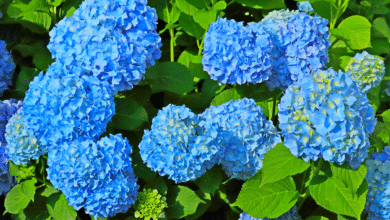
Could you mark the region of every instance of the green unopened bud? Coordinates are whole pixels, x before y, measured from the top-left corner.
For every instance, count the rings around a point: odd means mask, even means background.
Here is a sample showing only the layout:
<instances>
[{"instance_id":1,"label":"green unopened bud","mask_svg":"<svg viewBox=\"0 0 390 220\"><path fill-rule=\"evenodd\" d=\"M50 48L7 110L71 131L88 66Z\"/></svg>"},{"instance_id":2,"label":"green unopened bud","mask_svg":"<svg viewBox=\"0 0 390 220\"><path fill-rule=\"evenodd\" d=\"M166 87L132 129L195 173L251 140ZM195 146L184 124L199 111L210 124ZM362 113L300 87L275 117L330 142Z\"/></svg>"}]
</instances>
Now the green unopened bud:
<instances>
[{"instance_id":1,"label":"green unopened bud","mask_svg":"<svg viewBox=\"0 0 390 220\"><path fill-rule=\"evenodd\" d=\"M144 220L148 220L151 219L156 220L160 218L165 218L165 214L163 210L163 209L167 207L166 198L166 197L160 195L156 189L145 189L144 187L143 191L138 194L138 197L136 202L134 205L135 213L135 217L138 218L144 218Z\"/></svg>"}]
</instances>

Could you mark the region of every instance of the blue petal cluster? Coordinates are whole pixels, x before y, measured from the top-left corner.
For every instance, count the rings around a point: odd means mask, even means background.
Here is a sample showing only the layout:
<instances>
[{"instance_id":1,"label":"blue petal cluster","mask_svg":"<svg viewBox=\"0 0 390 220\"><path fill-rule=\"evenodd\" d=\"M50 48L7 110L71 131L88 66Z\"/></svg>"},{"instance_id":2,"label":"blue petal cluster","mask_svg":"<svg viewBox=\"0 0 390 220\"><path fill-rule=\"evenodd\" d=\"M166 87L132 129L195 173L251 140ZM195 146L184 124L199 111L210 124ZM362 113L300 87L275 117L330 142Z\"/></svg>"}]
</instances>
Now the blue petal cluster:
<instances>
[{"instance_id":1,"label":"blue petal cluster","mask_svg":"<svg viewBox=\"0 0 390 220\"><path fill-rule=\"evenodd\" d=\"M79 77L77 72L82 72L82 69L74 67L71 69L62 68L62 64L55 62L49 68L44 76L42 71L30 84L23 103L23 110L22 115L27 123L28 127L32 130L40 143L45 146L50 145L53 147L67 140L72 140L79 136L82 136L97 141L99 137L105 130L107 124L115 113L115 106L114 97L110 95L107 84L102 82L92 75L89 76L85 75Z\"/></svg>"},{"instance_id":2,"label":"blue petal cluster","mask_svg":"<svg viewBox=\"0 0 390 220\"><path fill-rule=\"evenodd\" d=\"M13 60L12 56L8 51L6 47L6 43L4 41L0 40L0 97L2 96L4 91L8 90L8 87L12 85L12 79L16 66Z\"/></svg>"},{"instance_id":3,"label":"blue petal cluster","mask_svg":"<svg viewBox=\"0 0 390 220\"><path fill-rule=\"evenodd\" d=\"M232 100L221 105L217 106L212 106L208 108L199 116L201 120L199 125L208 128L216 127L218 134L217 139L223 147L220 153L222 167L226 174L234 178L242 180L246 180L253 176L256 172L262 168L262 161L266 153L276 145L281 142L281 138L276 128L271 121L268 121L263 112L261 107L257 105L253 99L244 98L239 100Z\"/></svg>"},{"instance_id":4,"label":"blue petal cluster","mask_svg":"<svg viewBox=\"0 0 390 220\"><path fill-rule=\"evenodd\" d=\"M96 142L92 140L80 137L70 142L63 142L59 148L54 148L49 150L48 164L49 168L47 168L48 178L56 189L61 190L70 205L77 210L84 208L86 213L95 217L105 218L113 216L118 213L125 213L137 199L139 185L137 185L137 179L132 168L132 160L130 156L132 152L132 148L126 138L123 138L121 134L111 135Z\"/></svg>"},{"instance_id":5,"label":"blue petal cluster","mask_svg":"<svg viewBox=\"0 0 390 220\"><path fill-rule=\"evenodd\" d=\"M40 147L36 138L33 132L29 129L25 122L23 116L22 118L21 112L23 108L20 108L17 113L12 116L9 120L6 126L6 130L5 137L7 143L8 155L9 159L14 163L18 165L23 164L27 164L31 160L39 159L40 155L47 153L47 149Z\"/></svg>"},{"instance_id":6,"label":"blue petal cluster","mask_svg":"<svg viewBox=\"0 0 390 220\"><path fill-rule=\"evenodd\" d=\"M371 88L373 88L379 85L385 73L385 66L383 61L380 56L372 55L364 51L362 53L358 53L351 59L346 67L345 66L345 71L349 73L351 78L357 83L363 93L369 92Z\"/></svg>"},{"instance_id":7,"label":"blue petal cluster","mask_svg":"<svg viewBox=\"0 0 390 220\"><path fill-rule=\"evenodd\" d=\"M22 107L22 102L14 99L9 99L11 100L7 100L1 101L0 99L0 195L6 195L9 190L17 183L15 178L9 174L9 169L7 143L5 138L6 126L9 120L18 110L18 109Z\"/></svg>"},{"instance_id":8,"label":"blue petal cluster","mask_svg":"<svg viewBox=\"0 0 390 220\"><path fill-rule=\"evenodd\" d=\"M114 95L117 91L127 90L131 89L142 80L145 69L155 64L155 59L159 59L161 55L161 39L156 31L157 25L157 19L156 9L147 6L147 0L84 0L70 18L66 17L62 20L49 32L50 38L50 42L47 47L51 51L53 58L60 60L67 66L71 65L80 66L88 70L82 74L95 75L99 80L108 82Z\"/></svg>"},{"instance_id":9,"label":"blue petal cluster","mask_svg":"<svg viewBox=\"0 0 390 220\"><path fill-rule=\"evenodd\" d=\"M272 218L272 220L298 220L299 219L297 211L297 207L294 205L289 211L280 216L276 218ZM240 214L240 218L237 220L271 220L270 218L256 218L249 215L244 212Z\"/></svg>"},{"instance_id":10,"label":"blue petal cluster","mask_svg":"<svg viewBox=\"0 0 390 220\"><path fill-rule=\"evenodd\" d=\"M267 83L270 89L277 87L284 90L291 84L299 79L316 71L316 70L325 68L329 60L328 53L328 49L330 46L329 33L327 25L328 21L316 15L313 17L305 13L298 13L281 10L281 12L267 15L260 23L265 27L272 37L273 43L275 47L273 57L273 73ZM287 18L280 19L279 16L288 14ZM290 20L286 21L289 16Z\"/></svg>"},{"instance_id":11,"label":"blue petal cluster","mask_svg":"<svg viewBox=\"0 0 390 220\"><path fill-rule=\"evenodd\" d=\"M367 149L370 145L368 138L369 134L372 133L376 124L374 109L369 102L366 95L362 93L356 83L350 78L348 74L341 71L337 72L331 68L327 70L319 70L312 75L307 76L289 86L281 100L279 107L279 126L285 141L284 144L290 149L291 153L302 158L306 161L310 159L315 160L322 158L327 161L342 164L348 161L351 167L356 168L368 155Z\"/></svg>"},{"instance_id":12,"label":"blue petal cluster","mask_svg":"<svg viewBox=\"0 0 390 220\"><path fill-rule=\"evenodd\" d=\"M217 21L210 24L208 31L205 35L202 62L204 70L209 73L211 79L216 80L221 84L229 84L260 83L268 79L271 74L271 53L273 46L269 35L262 26L256 23L249 23L245 28L242 22L238 22L224 18L218 18Z\"/></svg>"},{"instance_id":13,"label":"blue petal cluster","mask_svg":"<svg viewBox=\"0 0 390 220\"><path fill-rule=\"evenodd\" d=\"M298 10L306 13L309 13L313 11L313 9L310 3L308 2L310 1L299 1L301 2L297 2Z\"/></svg>"},{"instance_id":14,"label":"blue petal cluster","mask_svg":"<svg viewBox=\"0 0 390 220\"><path fill-rule=\"evenodd\" d=\"M372 158L366 161L367 169L366 179L368 184L368 188L367 199L365 206L365 210L368 214L368 219L373 220L385 220L390 219L390 206L388 205L390 202L390 148L388 145L383 153L379 153L375 152L372 154Z\"/></svg>"},{"instance_id":15,"label":"blue petal cluster","mask_svg":"<svg viewBox=\"0 0 390 220\"><path fill-rule=\"evenodd\" d=\"M139 145L141 157L148 167L154 171L158 171L160 175L166 175L177 183L185 182L196 179L205 173L207 169L219 162L220 144L218 144L216 138L217 134L217 130L213 127L209 129L199 124L199 119L197 115L191 112L185 105L177 106L170 104L159 111L156 117L152 121L151 131L145 130L142 140Z\"/></svg>"}]
</instances>

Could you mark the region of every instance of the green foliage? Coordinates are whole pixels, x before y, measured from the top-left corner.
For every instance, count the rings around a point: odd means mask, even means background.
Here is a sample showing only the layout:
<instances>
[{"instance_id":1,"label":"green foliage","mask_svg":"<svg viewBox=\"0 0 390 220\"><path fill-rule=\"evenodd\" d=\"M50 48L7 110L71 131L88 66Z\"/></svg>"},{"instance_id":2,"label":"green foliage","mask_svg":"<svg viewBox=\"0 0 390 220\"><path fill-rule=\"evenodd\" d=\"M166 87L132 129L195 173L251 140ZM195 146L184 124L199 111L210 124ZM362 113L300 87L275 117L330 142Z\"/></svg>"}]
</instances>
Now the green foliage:
<instances>
[{"instance_id":1,"label":"green foliage","mask_svg":"<svg viewBox=\"0 0 390 220\"><path fill-rule=\"evenodd\" d=\"M47 198L47 204L46 202L47 209L51 216L56 220L71 220L76 219L77 213L74 209L73 207L69 206L66 199L65 198L64 194L60 193L54 193Z\"/></svg>"},{"instance_id":2,"label":"green foliage","mask_svg":"<svg viewBox=\"0 0 390 220\"><path fill-rule=\"evenodd\" d=\"M195 213L199 204L201 203L206 204L206 202L199 197L195 192L184 186L179 185L175 186L169 187L167 197L168 208L166 210L166 216L170 219L179 219L184 217Z\"/></svg>"},{"instance_id":3,"label":"green foliage","mask_svg":"<svg viewBox=\"0 0 390 220\"><path fill-rule=\"evenodd\" d=\"M6 212L16 214L20 212L25 209L32 199L34 198L35 192L34 180L28 180L14 186L8 193L5 199L4 204L6 211Z\"/></svg>"},{"instance_id":4,"label":"green foliage","mask_svg":"<svg viewBox=\"0 0 390 220\"><path fill-rule=\"evenodd\" d=\"M148 116L146 110L135 101L135 100L127 98L115 98L115 114L112 118L112 122L114 123L114 128L119 129L131 131L137 128L143 123L148 121Z\"/></svg>"},{"instance_id":5,"label":"green foliage","mask_svg":"<svg viewBox=\"0 0 390 220\"><path fill-rule=\"evenodd\" d=\"M248 0L236 0L236 2L241 3L243 6L258 9L266 9L264 10L277 9L286 8L286 7L283 0L276 0L272 1L266 0L260 0L256 1Z\"/></svg>"},{"instance_id":6,"label":"green foliage","mask_svg":"<svg viewBox=\"0 0 390 220\"><path fill-rule=\"evenodd\" d=\"M201 190L205 193L214 194L216 190L218 190L220 184L221 184L223 177L223 171L222 171L220 166L215 166L209 170L204 174L193 182L198 185Z\"/></svg>"},{"instance_id":7,"label":"green foliage","mask_svg":"<svg viewBox=\"0 0 390 220\"><path fill-rule=\"evenodd\" d=\"M147 182L144 187L144 188L149 189L156 189L160 195L161 194L162 196L166 196L168 188L163 178L159 176L156 177L156 178L152 180Z\"/></svg>"},{"instance_id":8,"label":"green foliage","mask_svg":"<svg viewBox=\"0 0 390 220\"><path fill-rule=\"evenodd\" d=\"M218 106L231 100L237 100L242 98L238 93L236 89L234 88L230 88L232 89L228 89L222 92L216 96L215 97L212 101L210 105L213 106Z\"/></svg>"}]
</instances>

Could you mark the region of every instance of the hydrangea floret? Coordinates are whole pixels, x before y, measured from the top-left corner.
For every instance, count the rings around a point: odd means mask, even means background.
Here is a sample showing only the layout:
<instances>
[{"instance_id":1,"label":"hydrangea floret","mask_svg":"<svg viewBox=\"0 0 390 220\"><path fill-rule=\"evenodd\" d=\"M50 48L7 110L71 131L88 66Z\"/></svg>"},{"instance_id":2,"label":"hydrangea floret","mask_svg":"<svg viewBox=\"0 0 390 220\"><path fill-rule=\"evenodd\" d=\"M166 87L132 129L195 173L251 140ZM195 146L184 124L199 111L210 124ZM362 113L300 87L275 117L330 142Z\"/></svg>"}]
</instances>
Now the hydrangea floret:
<instances>
[{"instance_id":1,"label":"hydrangea floret","mask_svg":"<svg viewBox=\"0 0 390 220\"><path fill-rule=\"evenodd\" d=\"M245 28L242 22L238 22L224 18L218 18L216 22L211 23L207 32L205 35L202 62L204 70L209 73L211 79L216 80L221 84L238 84L251 83L253 84L260 83L268 79L271 74L271 53L273 46L269 35L262 26L256 23L249 23Z\"/></svg>"},{"instance_id":2,"label":"hydrangea floret","mask_svg":"<svg viewBox=\"0 0 390 220\"><path fill-rule=\"evenodd\" d=\"M277 19L272 22L271 19L266 19L265 23L259 22L266 26L271 25L274 27L265 27L273 36L273 43L275 47L273 58L273 73L267 83L267 84L271 90L276 87L284 90L291 84L299 79L311 74L319 69L324 69L329 60L328 53L328 49L331 44L329 39L328 20L315 15L314 17L302 12L290 18L287 22L281 19ZM271 31L276 30L275 33Z\"/></svg>"},{"instance_id":3,"label":"hydrangea floret","mask_svg":"<svg viewBox=\"0 0 390 220\"><path fill-rule=\"evenodd\" d=\"M166 199L167 198L161 195L160 195L156 189L146 189L144 188L142 192L139 192L137 201L134 205L135 215L136 218L144 218L144 220L149 220L151 219L156 220L160 218L165 218L165 214L164 210L167 206Z\"/></svg>"},{"instance_id":4,"label":"hydrangea floret","mask_svg":"<svg viewBox=\"0 0 390 220\"><path fill-rule=\"evenodd\" d=\"M12 85L12 79L16 66L13 60L11 53L7 50L5 41L0 40L0 97L3 95L4 91L8 90L8 87Z\"/></svg>"},{"instance_id":5,"label":"hydrangea floret","mask_svg":"<svg viewBox=\"0 0 390 220\"><path fill-rule=\"evenodd\" d=\"M299 218L298 212L297 211L297 207L294 205L289 211L280 216L279 217L270 219L271 218L256 218L251 216L244 212L240 214L240 218L237 220L298 220Z\"/></svg>"},{"instance_id":6,"label":"hydrangea floret","mask_svg":"<svg viewBox=\"0 0 390 220\"><path fill-rule=\"evenodd\" d=\"M386 146L384 151L380 153L376 152L372 153L371 158L366 161L367 169L366 179L368 184L368 189L367 198L365 206L365 212L368 213L368 219L373 220L385 220L390 218L390 208L388 204L390 203L390 147Z\"/></svg>"},{"instance_id":7,"label":"hydrangea floret","mask_svg":"<svg viewBox=\"0 0 390 220\"><path fill-rule=\"evenodd\" d=\"M85 139L81 136L70 142L63 142L59 148L50 148L49 155L47 163L49 167L47 170L48 178L56 189L61 190L67 200L68 204L77 210L84 208L86 213L96 217L105 218L113 216L119 213L124 213L136 202L139 187L137 180L132 168L132 160L130 156L132 152L132 148L128 142L127 138L123 138L121 134L112 135L105 137L96 142L90 139Z\"/></svg>"},{"instance_id":8,"label":"hydrangea floret","mask_svg":"<svg viewBox=\"0 0 390 220\"><path fill-rule=\"evenodd\" d=\"M385 73L385 68L383 60L379 56L370 54L365 51L361 52L363 53L358 53L350 60L348 64L345 68L345 71L349 73L351 78L357 83L363 93L369 92L371 88L373 88L379 85Z\"/></svg>"},{"instance_id":9,"label":"hydrangea floret","mask_svg":"<svg viewBox=\"0 0 390 220\"><path fill-rule=\"evenodd\" d=\"M353 169L358 167L368 155L367 149L370 145L368 138L370 133L372 133L376 124L374 109L369 102L366 95L362 93L356 83L350 78L348 74L341 71L337 72L331 68L327 70L320 70L289 86L281 100L279 107L279 126L282 131L284 139L284 143L290 150L293 155L300 157L306 161L310 159L315 160L322 158L327 161L342 164L347 161Z\"/></svg>"},{"instance_id":10,"label":"hydrangea floret","mask_svg":"<svg viewBox=\"0 0 390 220\"><path fill-rule=\"evenodd\" d=\"M39 144L34 134L27 126L22 116L21 112L23 108L20 108L17 113L12 116L8 122L6 126L6 131L5 136L7 144L8 154L9 159L14 163L18 165L25 164L29 163L30 160L35 160L39 158L43 154L47 152L47 149L43 149Z\"/></svg>"},{"instance_id":11,"label":"hydrangea floret","mask_svg":"<svg viewBox=\"0 0 390 220\"><path fill-rule=\"evenodd\" d=\"M306 13L309 13L313 11L313 9L309 1L301 1L297 2L297 4L298 10Z\"/></svg>"},{"instance_id":12,"label":"hydrangea floret","mask_svg":"<svg viewBox=\"0 0 390 220\"><path fill-rule=\"evenodd\" d=\"M152 123L151 130L145 130L142 140L139 145L140 153L142 159L148 167L162 175L168 175L168 178L173 180L177 183L185 182L196 179L202 175L215 164L219 162L219 156L221 145L217 143L216 137L217 133L216 128L213 127L209 129L203 126L199 125L199 120L198 115L194 114L191 110L184 105L178 106L170 104L158 112L156 117L153 118Z\"/></svg>"},{"instance_id":13,"label":"hydrangea floret","mask_svg":"<svg viewBox=\"0 0 390 220\"><path fill-rule=\"evenodd\" d=\"M253 99L244 98L239 100L232 100L221 105L217 106L211 106L204 111L200 116L201 122L198 124L207 128L211 128L215 127L218 131L218 136L217 138L224 148L220 153L222 167L226 174L234 178L242 180L246 180L253 176L256 172L262 168L262 162L265 154L277 144L281 142L281 138L279 133L273 123L266 118L261 107L257 105Z\"/></svg>"},{"instance_id":14,"label":"hydrangea floret","mask_svg":"<svg viewBox=\"0 0 390 220\"><path fill-rule=\"evenodd\" d=\"M119 91L130 90L143 79L143 75L146 69L155 64L155 59L159 59L161 55L161 39L156 31L157 25L157 19L156 9L147 6L147 0L116 0L112 1L108 0L84 0L70 18L66 17L57 23L55 27L49 32L50 38L50 42L47 47L51 52L54 59L62 61L67 66L71 65L80 66L89 71L81 72L83 74L93 75L102 81L108 82L113 95Z\"/></svg>"},{"instance_id":15,"label":"hydrangea floret","mask_svg":"<svg viewBox=\"0 0 390 220\"><path fill-rule=\"evenodd\" d=\"M84 70L79 68L65 69L61 64L56 62L49 67L45 75L41 72L30 84L23 103L23 110L22 114L28 126L34 133L41 145L54 147L67 140L73 140L79 136L83 136L97 141L99 137L105 130L107 124L115 113L115 106L114 97L110 95L108 86L92 75L88 76L83 74L80 78L76 72Z\"/></svg>"}]
</instances>

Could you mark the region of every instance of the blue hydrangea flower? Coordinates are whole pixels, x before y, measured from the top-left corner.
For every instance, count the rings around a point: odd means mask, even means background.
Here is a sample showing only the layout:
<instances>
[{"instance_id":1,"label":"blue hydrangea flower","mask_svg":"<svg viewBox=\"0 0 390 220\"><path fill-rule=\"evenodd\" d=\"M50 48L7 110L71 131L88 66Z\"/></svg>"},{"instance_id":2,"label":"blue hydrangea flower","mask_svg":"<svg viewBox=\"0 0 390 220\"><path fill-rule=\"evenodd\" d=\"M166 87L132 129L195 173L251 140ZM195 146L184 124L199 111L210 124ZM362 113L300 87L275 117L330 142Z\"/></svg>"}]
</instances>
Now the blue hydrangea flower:
<instances>
[{"instance_id":1,"label":"blue hydrangea flower","mask_svg":"<svg viewBox=\"0 0 390 220\"><path fill-rule=\"evenodd\" d=\"M301 2L297 2L298 10L306 13L309 13L313 11L313 9L310 3L308 2L310 1L299 1Z\"/></svg>"},{"instance_id":2,"label":"blue hydrangea flower","mask_svg":"<svg viewBox=\"0 0 390 220\"><path fill-rule=\"evenodd\" d=\"M268 15L260 22L271 35L275 49L273 51L273 73L267 82L268 87L272 90L276 87L284 90L290 85L297 80L316 71L316 70L325 68L329 60L328 53L328 49L330 46L329 33L327 25L328 21L316 15L313 17L304 13L291 12L282 10L279 12L275 12ZM289 15L282 19L278 18L283 15Z\"/></svg>"},{"instance_id":3,"label":"blue hydrangea flower","mask_svg":"<svg viewBox=\"0 0 390 220\"><path fill-rule=\"evenodd\" d=\"M209 129L203 126L199 125L199 119L197 115L191 112L185 105L177 106L170 104L159 111L156 117L152 121L151 131L145 130L142 140L139 145L140 153L142 159L146 164L150 168L154 171L158 171L160 175L168 175L168 177L178 183L194 180L202 175L215 164L219 162L219 156L221 145L217 143L216 137L217 133L216 128L213 127Z\"/></svg>"},{"instance_id":4,"label":"blue hydrangea flower","mask_svg":"<svg viewBox=\"0 0 390 220\"><path fill-rule=\"evenodd\" d=\"M156 9L147 6L147 0L84 0L70 18L66 17L57 23L55 27L49 32L50 38L50 42L47 47L51 52L54 59L62 61L66 66L73 65L80 66L88 71L82 73L96 76L99 80L108 82L113 92L131 89L142 80L146 69L155 64L155 59L159 59L161 55L161 39L156 31L157 25L157 19Z\"/></svg>"},{"instance_id":5,"label":"blue hydrangea flower","mask_svg":"<svg viewBox=\"0 0 390 220\"><path fill-rule=\"evenodd\" d=\"M7 143L8 155L9 159L14 163L18 165L23 164L27 164L31 160L39 159L40 155L47 153L47 149L40 147L36 138L33 132L29 129L25 122L23 116L22 118L21 112L23 108L20 108L17 113L12 116L9 120L6 126L6 130L5 137Z\"/></svg>"},{"instance_id":6,"label":"blue hydrangea flower","mask_svg":"<svg viewBox=\"0 0 390 220\"><path fill-rule=\"evenodd\" d=\"M11 55L6 48L6 44L4 41L0 40L0 97L2 96L4 91L8 90L8 87L12 85L12 79L16 66Z\"/></svg>"},{"instance_id":7,"label":"blue hydrangea flower","mask_svg":"<svg viewBox=\"0 0 390 220\"><path fill-rule=\"evenodd\" d=\"M366 179L368 184L368 189L367 198L365 206L365 212L368 213L368 219L373 220L385 220L390 219L390 208L388 204L390 203L390 148L388 145L383 152L379 153L375 152L371 155L372 157L366 161L367 169Z\"/></svg>"},{"instance_id":8,"label":"blue hydrangea flower","mask_svg":"<svg viewBox=\"0 0 390 220\"><path fill-rule=\"evenodd\" d=\"M18 110L18 109L22 107L22 100L11 99L9 100L3 100L5 101L0 100L0 148L6 148L6 143L5 136L6 126L8 122L8 121Z\"/></svg>"},{"instance_id":9,"label":"blue hydrangea flower","mask_svg":"<svg viewBox=\"0 0 390 220\"><path fill-rule=\"evenodd\" d=\"M294 205L289 211L280 216L276 218L256 218L249 215L244 212L240 214L240 218L237 220L297 220L299 219L297 211L297 207Z\"/></svg>"},{"instance_id":10,"label":"blue hydrangea flower","mask_svg":"<svg viewBox=\"0 0 390 220\"><path fill-rule=\"evenodd\" d=\"M281 99L279 106L279 126L285 141L284 144L290 149L291 153L307 161L310 159L315 160L322 158L327 161L342 164L348 161L351 167L356 168L368 155L367 149L370 145L368 138L369 134L373 132L376 124L374 109L369 102L366 95L362 93L356 83L350 78L348 74L341 71L337 72L331 68L327 70L320 70L290 85Z\"/></svg>"},{"instance_id":11,"label":"blue hydrangea flower","mask_svg":"<svg viewBox=\"0 0 390 220\"><path fill-rule=\"evenodd\" d=\"M266 153L281 141L280 135L272 122L267 120L260 106L256 105L255 100L244 98L239 100L233 100L218 106L211 106L204 111L200 116L201 121L198 125L208 128L216 127L219 133L217 138L224 149L220 151L221 157L221 161L222 167L226 174L236 179L246 180L253 176L256 172L262 168L262 161Z\"/></svg>"},{"instance_id":12,"label":"blue hydrangea flower","mask_svg":"<svg viewBox=\"0 0 390 220\"><path fill-rule=\"evenodd\" d=\"M22 115L30 129L32 129L39 142L44 146L49 145L53 147L67 140L72 140L79 136L83 136L97 141L100 135L105 132L106 125L115 113L115 106L114 97L110 95L107 84L102 82L92 75L79 77L77 73L83 70L75 67L69 70L62 68L62 65L56 62L51 65L44 76L42 71L30 84L23 103L23 110Z\"/></svg>"},{"instance_id":13,"label":"blue hydrangea flower","mask_svg":"<svg viewBox=\"0 0 390 220\"><path fill-rule=\"evenodd\" d=\"M62 142L59 148L50 148L47 162L49 167L47 168L48 178L56 189L61 190L67 200L68 204L77 210L84 208L86 213L96 217L105 218L113 216L119 213L125 213L137 199L139 185L137 185L137 179L132 168L132 160L130 156L132 152L132 146L129 145L127 138L123 138L121 134L111 135L96 142L92 140L80 137L70 142Z\"/></svg>"},{"instance_id":14,"label":"blue hydrangea flower","mask_svg":"<svg viewBox=\"0 0 390 220\"><path fill-rule=\"evenodd\" d=\"M218 18L217 21L210 24L208 31L205 35L202 62L204 70L209 73L211 79L216 80L221 84L237 84L252 83L254 84L262 82L268 79L271 73L271 59L272 43L269 35L262 26L256 23L249 23L245 28L242 22L238 22L224 18Z\"/></svg>"},{"instance_id":15,"label":"blue hydrangea flower","mask_svg":"<svg viewBox=\"0 0 390 220\"><path fill-rule=\"evenodd\" d=\"M373 88L379 85L385 73L385 68L383 60L378 56L369 54L365 50L361 53L357 53L349 62L345 69L346 72L350 73L350 77L357 83L363 93L369 92L371 88Z\"/></svg>"}]
</instances>

